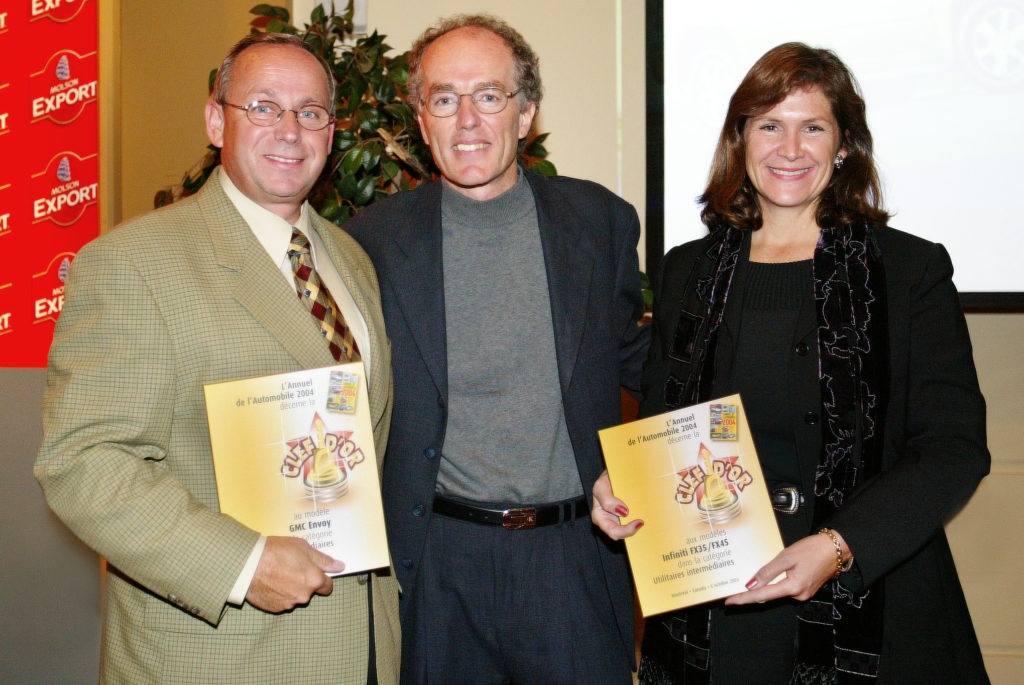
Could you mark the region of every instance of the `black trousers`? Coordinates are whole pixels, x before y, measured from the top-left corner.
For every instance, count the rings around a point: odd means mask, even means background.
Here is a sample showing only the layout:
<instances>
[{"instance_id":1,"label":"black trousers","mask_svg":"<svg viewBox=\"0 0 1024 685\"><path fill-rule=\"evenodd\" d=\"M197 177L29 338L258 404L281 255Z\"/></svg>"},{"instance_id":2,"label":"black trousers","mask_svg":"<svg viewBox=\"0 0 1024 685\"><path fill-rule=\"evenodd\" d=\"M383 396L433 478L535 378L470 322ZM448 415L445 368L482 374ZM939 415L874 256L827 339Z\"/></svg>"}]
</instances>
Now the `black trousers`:
<instances>
[{"instance_id":1,"label":"black trousers","mask_svg":"<svg viewBox=\"0 0 1024 685\"><path fill-rule=\"evenodd\" d=\"M531 530L511 530L434 515L431 520L415 588L404 588L403 634L402 683L497 685L520 684L631 684L629 657L615 621L589 517Z\"/></svg>"}]
</instances>

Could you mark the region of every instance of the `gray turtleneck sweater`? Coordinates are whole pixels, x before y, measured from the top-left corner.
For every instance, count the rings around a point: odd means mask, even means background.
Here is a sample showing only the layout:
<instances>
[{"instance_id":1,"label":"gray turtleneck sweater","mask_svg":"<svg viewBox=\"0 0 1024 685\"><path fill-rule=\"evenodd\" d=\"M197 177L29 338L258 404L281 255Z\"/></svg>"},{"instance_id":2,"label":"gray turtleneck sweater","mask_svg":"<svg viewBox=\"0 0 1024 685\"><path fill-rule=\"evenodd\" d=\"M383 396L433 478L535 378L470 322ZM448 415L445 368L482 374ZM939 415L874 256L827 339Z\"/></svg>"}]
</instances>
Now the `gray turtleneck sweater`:
<instances>
[{"instance_id":1,"label":"gray turtleneck sweater","mask_svg":"<svg viewBox=\"0 0 1024 685\"><path fill-rule=\"evenodd\" d=\"M498 197L478 203L444 184L442 196L443 263L446 325L449 406L445 440L436 492L484 503L537 504L579 496L583 492L565 421L555 353L549 292L534 199L529 185L520 169L516 185Z\"/></svg>"}]
</instances>

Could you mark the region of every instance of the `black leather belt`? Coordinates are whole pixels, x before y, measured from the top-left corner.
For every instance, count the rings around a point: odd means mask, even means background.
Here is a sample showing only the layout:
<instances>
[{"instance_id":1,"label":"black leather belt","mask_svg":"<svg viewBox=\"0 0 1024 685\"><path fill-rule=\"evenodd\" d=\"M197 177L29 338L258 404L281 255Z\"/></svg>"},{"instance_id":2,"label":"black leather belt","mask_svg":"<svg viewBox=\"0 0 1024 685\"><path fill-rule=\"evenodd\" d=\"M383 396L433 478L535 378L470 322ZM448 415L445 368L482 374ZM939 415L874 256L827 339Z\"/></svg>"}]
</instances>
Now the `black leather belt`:
<instances>
[{"instance_id":1,"label":"black leather belt","mask_svg":"<svg viewBox=\"0 0 1024 685\"><path fill-rule=\"evenodd\" d=\"M586 515L589 511L588 501L586 497L581 497L575 500L541 506L500 509L485 508L466 504L436 495L432 504L434 513L453 518L482 524L499 526L511 530L531 529L571 520Z\"/></svg>"},{"instance_id":2,"label":"black leather belt","mask_svg":"<svg viewBox=\"0 0 1024 685\"><path fill-rule=\"evenodd\" d=\"M795 514L804 503L804 496L797 487L781 487L770 490L770 498L773 509L782 513L791 514Z\"/></svg>"}]
</instances>

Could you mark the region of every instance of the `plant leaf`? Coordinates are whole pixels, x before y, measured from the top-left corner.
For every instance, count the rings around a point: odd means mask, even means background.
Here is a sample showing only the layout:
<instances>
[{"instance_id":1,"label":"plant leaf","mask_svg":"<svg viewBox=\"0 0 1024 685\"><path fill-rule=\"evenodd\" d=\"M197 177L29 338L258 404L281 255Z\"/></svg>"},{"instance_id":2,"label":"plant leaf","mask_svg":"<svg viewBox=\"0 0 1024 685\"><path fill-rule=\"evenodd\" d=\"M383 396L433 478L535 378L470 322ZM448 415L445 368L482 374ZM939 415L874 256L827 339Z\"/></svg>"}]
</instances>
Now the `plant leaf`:
<instances>
[{"instance_id":1,"label":"plant leaf","mask_svg":"<svg viewBox=\"0 0 1024 685\"><path fill-rule=\"evenodd\" d=\"M325 219L332 221L340 215L341 208L336 199L332 197L328 197L322 202L320 206L316 208L318 213Z\"/></svg>"},{"instance_id":2,"label":"plant leaf","mask_svg":"<svg viewBox=\"0 0 1024 685\"><path fill-rule=\"evenodd\" d=\"M401 173L401 167L393 161L385 157L382 163L382 169L392 180Z\"/></svg>"},{"instance_id":3,"label":"plant leaf","mask_svg":"<svg viewBox=\"0 0 1024 685\"><path fill-rule=\"evenodd\" d=\"M259 4L250 9L251 14L275 18L276 18L284 22L289 22L289 13L287 9L283 7L266 4Z\"/></svg>"},{"instance_id":4,"label":"plant leaf","mask_svg":"<svg viewBox=\"0 0 1024 685\"><path fill-rule=\"evenodd\" d=\"M279 19L273 19L267 23L266 30L268 32L272 32L295 33L295 29L287 24L286 22Z\"/></svg>"},{"instance_id":5,"label":"plant leaf","mask_svg":"<svg viewBox=\"0 0 1024 685\"><path fill-rule=\"evenodd\" d=\"M362 165L367 172L371 172L377 165L380 161L383 151L383 147L380 143L374 142L370 142L364 146Z\"/></svg>"},{"instance_id":6,"label":"plant leaf","mask_svg":"<svg viewBox=\"0 0 1024 685\"><path fill-rule=\"evenodd\" d=\"M366 205L373 199L375 187L375 177L371 176L367 176L357 182L355 196L353 199L356 205Z\"/></svg>"},{"instance_id":7,"label":"plant leaf","mask_svg":"<svg viewBox=\"0 0 1024 685\"><path fill-rule=\"evenodd\" d=\"M343 177L336 185L339 194L343 199L354 200L357 192L357 185L358 179L354 174L350 174Z\"/></svg>"},{"instance_id":8,"label":"plant leaf","mask_svg":"<svg viewBox=\"0 0 1024 685\"><path fill-rule=\"evenodd\" d=\"M543 176L553 176L557 175L557 171L554 165L550 162L544 159L538 160L528 167L528 169Z\"/></svg>"},{"instance_id":9,"label":"plant leaf","mask_svg":"<svg viewBox=\"0 0 1024 685\"><path fill-rule=\"evenodd\" d=\"M347 150L357 143L356 135L352 132L346 129L338 130L337 128L334 135L333 148L339 151L343 151Z\"/></svg>"},{"instance_id":10,"label":"plant leaf","mask_svg":"<svg viewBox=\"0 0 1024 685\"><path fill-rule=\"evenodd\" d=\"M395 119L406 125L412 123L415 117L413 111L410 106L401 101L397 101L386 105L382 108L386 113L391 115Z\"/></svg>"},{"instance_id":11,"label":"plant leaf","mask_svg":"<svg viewBox=\"0 0 1024 685\"><path fill-rule=\"evenodd\" d=\"M363 151L361 147L357 146L351 149L345 156L342 163L342 169L348 174L355 174L362 164L363 156Z\"/></svg>"},{"instance_id":12,"label":"plant leaf","mask_svg":"<svg viewBox=\"0 0 1024 685\"><path fill-rule=\"evenodd\" d=\"M548 153L545 147L539 143L535 138L533 141L529 142L523 151L523 154L532 157L546 157Z\"/></svg>"}]
</instances>

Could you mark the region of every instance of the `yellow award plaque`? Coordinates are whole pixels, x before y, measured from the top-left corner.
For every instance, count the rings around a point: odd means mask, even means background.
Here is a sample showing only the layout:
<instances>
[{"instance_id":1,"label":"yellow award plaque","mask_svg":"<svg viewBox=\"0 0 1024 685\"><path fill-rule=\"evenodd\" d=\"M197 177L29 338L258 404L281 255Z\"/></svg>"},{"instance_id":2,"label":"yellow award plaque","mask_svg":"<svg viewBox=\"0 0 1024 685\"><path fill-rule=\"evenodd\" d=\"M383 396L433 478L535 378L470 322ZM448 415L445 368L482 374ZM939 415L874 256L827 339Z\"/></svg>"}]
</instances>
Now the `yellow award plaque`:
<instances>
[{"instance_id":1,"label":"yellow award plaque","mask_svg":"<svg viewBox=\"0 0 1024 685\"><path fill-rule=\"evenodd\" d=\"M300 536L319 550L344 562L346 574L388 566L389 562L373 436L366 392L365 372L362 361L330 367L210 384L204 387L220 510L261 534Z\"/></svg>"},{"instance_id":2,"label":"yellow award plaque","mask_svg":"<svg viewBox=\"0 0 1024 685\"><path fill-rule=\"evenodd\" d=\"M643 616L649 616L726 597L743 591L754 573L784 548L739 395L738 394L599 431L599 435L614 493L629 505L630 519L641 518L646 525L625 541Z\"/></svg>"}]
</instances>

